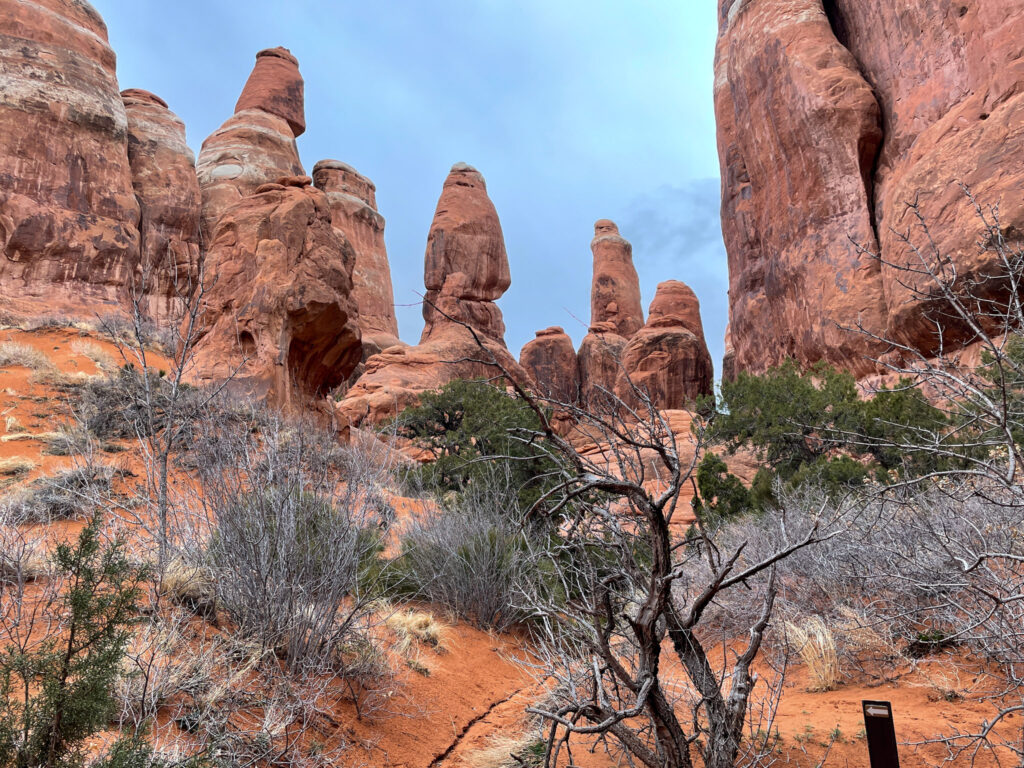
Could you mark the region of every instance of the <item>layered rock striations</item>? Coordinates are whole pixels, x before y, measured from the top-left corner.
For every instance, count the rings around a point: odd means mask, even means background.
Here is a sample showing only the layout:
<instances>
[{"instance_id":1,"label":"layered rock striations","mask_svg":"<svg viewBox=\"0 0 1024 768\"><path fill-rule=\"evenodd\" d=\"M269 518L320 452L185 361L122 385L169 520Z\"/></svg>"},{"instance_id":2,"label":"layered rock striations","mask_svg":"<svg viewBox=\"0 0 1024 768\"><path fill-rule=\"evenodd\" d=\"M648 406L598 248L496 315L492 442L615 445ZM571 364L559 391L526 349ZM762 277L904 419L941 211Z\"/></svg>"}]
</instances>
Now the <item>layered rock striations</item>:
<instances>
[{"instance_id":1,"label":"layered rock striations","mask_svg":"<svg viewBox=\"0 0 1024 768\"><path fill-rule=\"evenodd\" d=\"M609 321L592 324L582 342L577 354L581 406L593 412L608 413L610 408L616 408L615 399L616 384L623 371L622 355L628 341L617 333L615 324Z\"/></svg>"},{"instance_id":2,"label":"layered rock striations","mask_svg":"<svg viewBox=\"0 0 1024 768\"><path fill-rule=\"evenodd\" d=\"M644 324L638 275L633 264L631 244L621 236L615 222L605 219L595 222L595 233L591 245L593 256L593 272L591 298L591 323L612 322L619 336L628 338Z\"/></svg>"},{"instance_id":3,"label":"layered rock striations","mask_svg":"<svg viewBox=\"0 0 1024 768\"><path fill-rule=\"evenodd\" d=\"M353 253L332 228L330 205L325 193L310 186L309 177L294 177L263 185L227 209L220 218L206 257L206 271L212 281L200 307L204 331L196 346L194 378L201 382L232 379L231 386L237 391L283 406L304 405L321 399L347 379L362 357L357 307L352 296Z\"/></svg>"},{"instance_id":4,"label":"layered rock striations","mask_svg":"<svg viewBox=\"0 0 1024 768\"><path fill-rule=\"evenodd\" d=\"M950 260L964 284L982 279L997 267L994 254L977 247L981 223L959 184L968 184L979 203L998 206L1002 228L1011 240L1020 240L1024 222L1020 157L1024 148L1024 0L978 0L960 3L866 0L742 0L720 3L720 29L716 57L715 99L723 189L722 219L730 270L730 318L736 370L760 371L791 356L806 364L825 358L864 377L877 369L867 358L886 353L889 346L838 326L861 325L870 335L887 336L931 355L939 350L932 309L914 289L928 290L928 279L900 268L921 268L921 254L935 261L917 218L927 223L941 258ZM947 324L946 346L970 339ZM981 290L999 290L995 280Z\"/></svg>"},{"instance_id":5,"label":"layered rock striations","mask_svg":"<svg viewBox=\"0 0 1024 768\"><path fill-rule=\"evenodd\" d=\"M713 365L706 345L697 297L687 285L679 281L666 281L658 285L645 326L632 336L621 351L622 369L616 383L616 395L631 407L639 403L638 392L649 398L652 405L659 410L679 410L691 405L699 397L713 394Z\"/></svg>"},{"instance_id":6,"label":"layered rock striations","mask_svg":"<svg viewBox=\"0 0 1024 768\"><path fill-rule=\"evenodd\" d=\"M427 241L424 274L427 300L424 304L425 327L419 345L412 347L393 346L367 359L365 371L338 406L339 415L352 426L383 421L416 401L420 393L438 388L455 379L494 379L501 372L489 363L492 356L522 382L530 379L507 351L503 338L504 326L501 313L495 302L511 284L508 261L498 216L488 196L482 174L462 162L454 166L444 184Z\"/></svg>"},{"instance_id":7,"label":"layered rock striations","mask_svg":"<svg viewBox=\"0 0 1024 768\"><path fill-rule=\"evenodd\" d=\"M532 378L540 395L560 403L575 404L579 396L579 380L577 356L572 340L561 327L554 326L536 332L535 338L522 347L519 360L520 365Z\"/></svg>"},{"instance_id":8,"label":"layered rock striations","mask_svg":"<svg viewBox=\"0 0 1024 768\"><path fill-rule=\"evenodd\" d=\"M259 51L255 66L236 105L235 112L222 126L204 141L197 162L197 172L202 195L202 231L205 241L210 241L220 216L231 206L264 184L281 177L305 175L294 139L304 131L303 82L296 59L283 47Z\"/></svg>"},{"instance_id":9,"label":"layered rock striations","mask_svg":"<svg viewBox=\"0 0 1024 768\"><path fill-rule=\"evenodd\" d=\"M385 219L377 210L374 184L347 164L333 160L322 160L315 165L313 172L313 183L326 194L331 208L333 226L351 245L355 253L355 265L353 271L353 293L360 312L364 358L400 343L394 305L392 281L384 239Z\"/></svg>"},{"instance_id":10,"label":"layered rock striations","mask_svg":"<svg viewBox=\"0 0 1024 768\"><path fill-rule=\"evenodd\" d=\"M195 156L186 144L184 124L159 97L143 90L129 89L121 93L127 116L128 136L127 150L132 174L132 183L140 209L140 271L138 283L144 314L160 323L173 322L180 317L183 303L194 287L200 253L199 241L200 195L195 169Z\"/></svg>"},{"instance_id":11,"label":"layered rock striations","mask_svg":"<svg viewBox=\"0 0 1024 768\"><path fill-rule=\"evenodd\" d=\"M3 74L0 107L0 231L0 293L4 298L4 311L19 314L64 313L88 317L119 310L133 278L139 255L138 209L127 152L127 121L115 74L115 55L108 44L105 24L89 3L72 0L0 0L0 70Z\"/></svg>"}]
</instances>

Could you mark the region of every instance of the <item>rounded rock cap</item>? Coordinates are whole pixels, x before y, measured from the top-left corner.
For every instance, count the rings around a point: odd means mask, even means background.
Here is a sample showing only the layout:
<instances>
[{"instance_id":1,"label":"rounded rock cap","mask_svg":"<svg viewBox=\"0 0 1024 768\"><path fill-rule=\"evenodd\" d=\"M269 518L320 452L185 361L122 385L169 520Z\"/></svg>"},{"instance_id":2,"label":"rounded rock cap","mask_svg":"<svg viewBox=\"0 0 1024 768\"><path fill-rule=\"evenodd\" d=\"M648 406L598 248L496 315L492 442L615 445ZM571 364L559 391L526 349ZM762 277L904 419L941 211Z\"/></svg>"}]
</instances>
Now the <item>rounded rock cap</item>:
<instances>
[{"instance_id":1,"label":"rounded rock cap","mask_svg":"<svg viewBox=\"0 0 1024 768\"><path fill-rule=\"evenodd\" d=\"M545 329L539 330L534 333L537 338L550 336L565 335L565 332L563 328L558 326L552 326Z\"/></svg>"},{"instance_id":2,"label":"rounded rock cap","mask_svg":"<svg viewBox=\"0 0 1024 768\"><path fill-rule=\"evenodd\" d=\"M612 221L608 219L601 219L596 221L594 226L595 236L610 235L619 235L619 230L616 224Z\"/></svg>"},{"instance_id":3,"label":"rounded rock cap","mask_svg":"<svg viewBox=\"0 0 1024 768\"><path fill-rule=\"evenodd\" d=\"M123 101L130 100L138 102L155 104L166 109L169 108L167 102L155 94L146 90L132 88L123 90L120 93Z\"/></svg>"},{"instance_id":4,"label":"rounded rock cap","mask_svg":"<svg viewBox=\"0 0 1024 768\"><path fill-rule=\"evenodd\" d=\"M258 109L286 120L295 138L305 132L304 102L304 83L298 68L298 61L286 48L278 47L259 51L254 67L235 106L235 113L250 109Z\"/></svg>"}]
</instances>

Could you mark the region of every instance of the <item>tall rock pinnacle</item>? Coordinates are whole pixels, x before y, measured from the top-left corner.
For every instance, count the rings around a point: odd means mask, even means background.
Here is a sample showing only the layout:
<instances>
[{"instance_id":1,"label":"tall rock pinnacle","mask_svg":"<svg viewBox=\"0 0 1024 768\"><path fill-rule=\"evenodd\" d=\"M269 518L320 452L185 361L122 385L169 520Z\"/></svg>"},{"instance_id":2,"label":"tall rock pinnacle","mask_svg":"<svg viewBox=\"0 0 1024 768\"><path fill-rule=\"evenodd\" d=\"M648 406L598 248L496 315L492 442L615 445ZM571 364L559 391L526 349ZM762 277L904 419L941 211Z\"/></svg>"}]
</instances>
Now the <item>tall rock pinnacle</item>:
<instances>
[{"instance_id":1,"label":"tall rock pinnacle","mask_svg":"<svg viewBox=\"0 0 1024 768\"><path fill-rule=\"evenodd\" d=\"M498 214L488 196L483 176L474 168L464 163L454 165L444 183L428 237L424 271L426 294L423 313L426 322L421 341L427 341L438 327L450 322L435 310L435 306L444 313L469 324L503 346L504 326L501 311L494 303L511 285L509 264Z\"/></svg>"},{"instance_id":2,"label":"tall rock pinnacle","mask_svg":"<svg viewBox=\"0 0 1024 768\"><path fill-rule=\"evenodd\" d=\"M253 71L237 103L235 114L204 141L197 161L197 172L203 200L202 227L205 242L209 242L217 222L226 209L264 184L273 182L278 178L305 175L294 138L304 129L302 80L295 60L285 48L260 51Z\"/></svg>"},{"instance_id":3,"label":"tall rock pinnacle","mask_svg":"<svg viewBox=\"0 0 1024 768\"><path fill-rule=\"evenodd\" d=\"M591 301L591 325L607 322L614 324L616 334L627 339L644 324L638 276L632 260L632 248L629 242L620 236L617 226L610 220L602 219L595 222L595 234L591 244L593 256L593 275Z\"/></svg>"},{"instance_id":4,"label":"tall rock pinnacle","mask_svg":"<svg viewBox=\"0 0 1024 768\"><path fill-rule=\"evenodd\" d=\"M355 264L353 272L353 293L358 306L364 358L399 343L398 328L395 312L391 274L384 239L385 219L377 210L374 183L347 164L334 160L320 160L313 169L313 179L315 186L325 192L330 203L333 227L350 243L355 252Z\"/></svg>"}]
</instances>

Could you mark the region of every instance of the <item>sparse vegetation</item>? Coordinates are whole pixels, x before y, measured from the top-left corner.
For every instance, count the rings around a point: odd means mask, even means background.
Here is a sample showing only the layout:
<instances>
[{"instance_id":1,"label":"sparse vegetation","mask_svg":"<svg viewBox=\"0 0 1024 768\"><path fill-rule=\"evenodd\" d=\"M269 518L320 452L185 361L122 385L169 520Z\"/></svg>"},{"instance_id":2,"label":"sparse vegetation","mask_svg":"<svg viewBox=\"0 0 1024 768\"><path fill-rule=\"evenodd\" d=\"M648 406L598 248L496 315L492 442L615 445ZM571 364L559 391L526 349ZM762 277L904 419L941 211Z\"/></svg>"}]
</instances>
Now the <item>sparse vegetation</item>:
<instances>
[{"instance_id":1,"label":"sparse vegetation","mask_svg":"<svg viewBox=\"0 0 1024 768\"><path fill-rule=\"evenodd\" d=\"M0 342L0 367L15 366L23 367L35 372L46 372L55 370L55 366L46 354L27 344L13 341Z\"/></svg>"},{"instance_id":2,"label":"sparse vegetation","mask_svg":"<svg viewBox=\"0 0 1024 768\"><path fill-rule=\"evenodd\" d=\"M808 671L811 683L809 689L815 691L829 691L836 687L840 681L839 664L835 641L831 629L820 616L811 616L799 624L788 622L786 626L789 634Z\"/></svg>"}]
</instances>

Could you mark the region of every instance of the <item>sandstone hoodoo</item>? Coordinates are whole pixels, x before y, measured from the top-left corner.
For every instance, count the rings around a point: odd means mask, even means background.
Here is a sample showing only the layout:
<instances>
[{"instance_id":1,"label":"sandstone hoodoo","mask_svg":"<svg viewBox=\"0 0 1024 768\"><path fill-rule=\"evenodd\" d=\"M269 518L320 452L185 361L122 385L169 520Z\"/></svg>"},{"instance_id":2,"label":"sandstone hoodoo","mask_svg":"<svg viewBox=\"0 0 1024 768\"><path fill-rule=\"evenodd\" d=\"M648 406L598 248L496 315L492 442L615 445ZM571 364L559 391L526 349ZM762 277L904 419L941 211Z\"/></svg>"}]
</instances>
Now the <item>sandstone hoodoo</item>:
<instances>
[{"instance_id":1,"label":"sandstone hoodoo","mask_svg":"<svg viewBox=\"0 0 1024 768\"><path fill-rule=\"evenodd\" d=\"M180 314L182 300L191 293L200 252L199 241L200 195L195 169L195 156L186 144L184 124L159 97L144 90L130 89L121 93L127 116L128 152L134 190L140 206L140 280L144 312L159 322L173 322Z\"/></svg>"},{"instance_id":2,"label":"sandstone hoodoo","mask_svg":"<svg viewBox=\"0 0 1024 768\"><path fill-rule=\"evenodd\" d=\"M255 67L237 103L234 115L204 141L197 161L197 172L202 195L202 229L205 241L209 242L219 219L226 209L264 184L281 177L305 175L294 139L304 131L303 84L296 59L284 48L276 48L258 52Z\"/></svg>"},{"instance_id":3,"label":"sandstone hoodoo","mask_svg":"<svg viewBox=\"0 0 1024 768\"><path fill-rule=\"evenodd\" d=\"M511 372L525 382L530 378L507 351L503 337L504 326L500 308L494 303L511 284L509 266L500 224L481 173L463 163L454 165L443 186L427 242L424 273L427 292L423 312L426 323L419 346L411 347L394 346L367 359L365 371L337 407L342 420L354 425L379 423L414 402L421 392L439 388L453 379L493 379L499 371L486 362L491 353ZM486 345L486 352L480 348L474 336Z\"/></svg>"},{"instance_id":4,"label":"sandstone hoodoo","mask_svg":"<svg viewBox=\"0 0 1024 768\"><path fill-rule=\"evenodd\" d=\"M612 322L617 334L627 339L644 324L638 275L633 264L631 244L621 236L614 222L603 219L595 223L595 234L591 244L593 256L593 273L591 299L591 323Z\"/></svg>"},{"instance_id":5,"label":"sandstone hoodoo","mask_svg":"<svg viewBox=\"0 0 1024 768\"><path fill-rule=\"evenodd\" d=\"M541 396L561 403L576 404L579 394L579 378L577 356L571 339L561 327L555 326L536 332L536 338L525 344L520 353L520 366L530 374Z\"/></svg>"},{"instance_id":6,"label":"sandstone hoodoo","mask_svg":"<svg viewBox=\"0 0 1024 768\"><path fill-rule=\"evenodd\" d=\"M0 72L4 73L0 105L0 243L0 288L4 311L16 314L66 314L90 317L119 309L138 260L139 244L137 225L139 214L127 152L127 121L115 74L115 56L108 44L105 23L89 4L70 0L0 0Z\"/></svg>"},{"instance_id":7,"label":"sandstone hoodoo","mask_svg":"<svg viewBox=\"0 0 1024 768\"><path fill-rule=\"evenodd\" d=\"M423 311L425 322L421 343L430 339L437 328L448 326L449 320L439 316L432 305L438 305L442 294L456 302L447 308L456 311L456 319L465 322L503 346L504 325L500 309L493 302L502 296L511 284L509 264L500 222L496 210L487 193L485 179L476 169L464 162L453 166L443 186L428 237L424 271L426 293ZM445 285L453 275L463 275L457 279L446 289Z\"/></svg>"},{"instance_id":8,"label":"sandstone hoodoo","mask_svg":"<svg viewBox=\"0 0 1024 768\"><path fill-rule=\"evenodd\" d=\"M351 245L355 252L355 265L353 271L353 292L359 311L359 319L362 335L364 359L385 349L400 343L395 312L391 274L384 239L385 219L377 210L374 183L347 164L334 160L320 160L313 169L313 183L326 193L331 209L333 226Z\"/></svg>"},{"instance_id":9,"label":"sandstone hoodoo","mask_svg":"<svg viewBox=\"0 0 1024 768\"><path fill-rule=\"evenodd\" d=\"M840 328L859 324L872 334L890 336L930 355L940 342L923 304L908 285L923 288L927 280L899 269L922 264L901 237L909 233L919 246L926 244L915 219L918 211L930 229L938 250L967 282L994 269L994 255L977 248L979 221L958 183L966 183L981 204L999 207L1002 228L1012 236L1024 227L1020 159L1024 146L1024 1L982 0L947 7L875 0L748 0L742 3L721 3L716 65L715 99L723 189L722 219L730 269L730 315L736 370L760 371L791 356L806 364L825 358L862 376L876 371L867 357L885 352L888 346Z\"/></svg>"},{"instance_id":10,"label":"sandstone hoodoo","mask_svg":"<svg viewBox=\"0 0 1024 768\"><path fill-rule=\"evenodd\" d=\"M196 345L195 378L203 381L223 381L233 376L232 388L281 406L304 405L322 398L349 376L362 357L357 309L351 294L354 253L332 228L330 207L325 193L310 186L309 177L295 177L264 185L228 209L220 219L207 255L207 273L214 278L202 304L205 332Z\"/></svg>"},{"instance_id":11,"label":"sandstone hoodoo","mask_svg":"<svg viewBox=\"0 0 1024 768\"><path fill-rule=\"evenodd\" d=\"M621 353L622 368L616 384L616 393L625 403L633 405L638 402L634 388L648 396L657 409L684 409L699 397L713 393L713 365L705 342L698 299L687 285L678 281L667 281L658 285L655 297L650 306L647 324L629 339Z\"/></svg>"}]
</instances>

